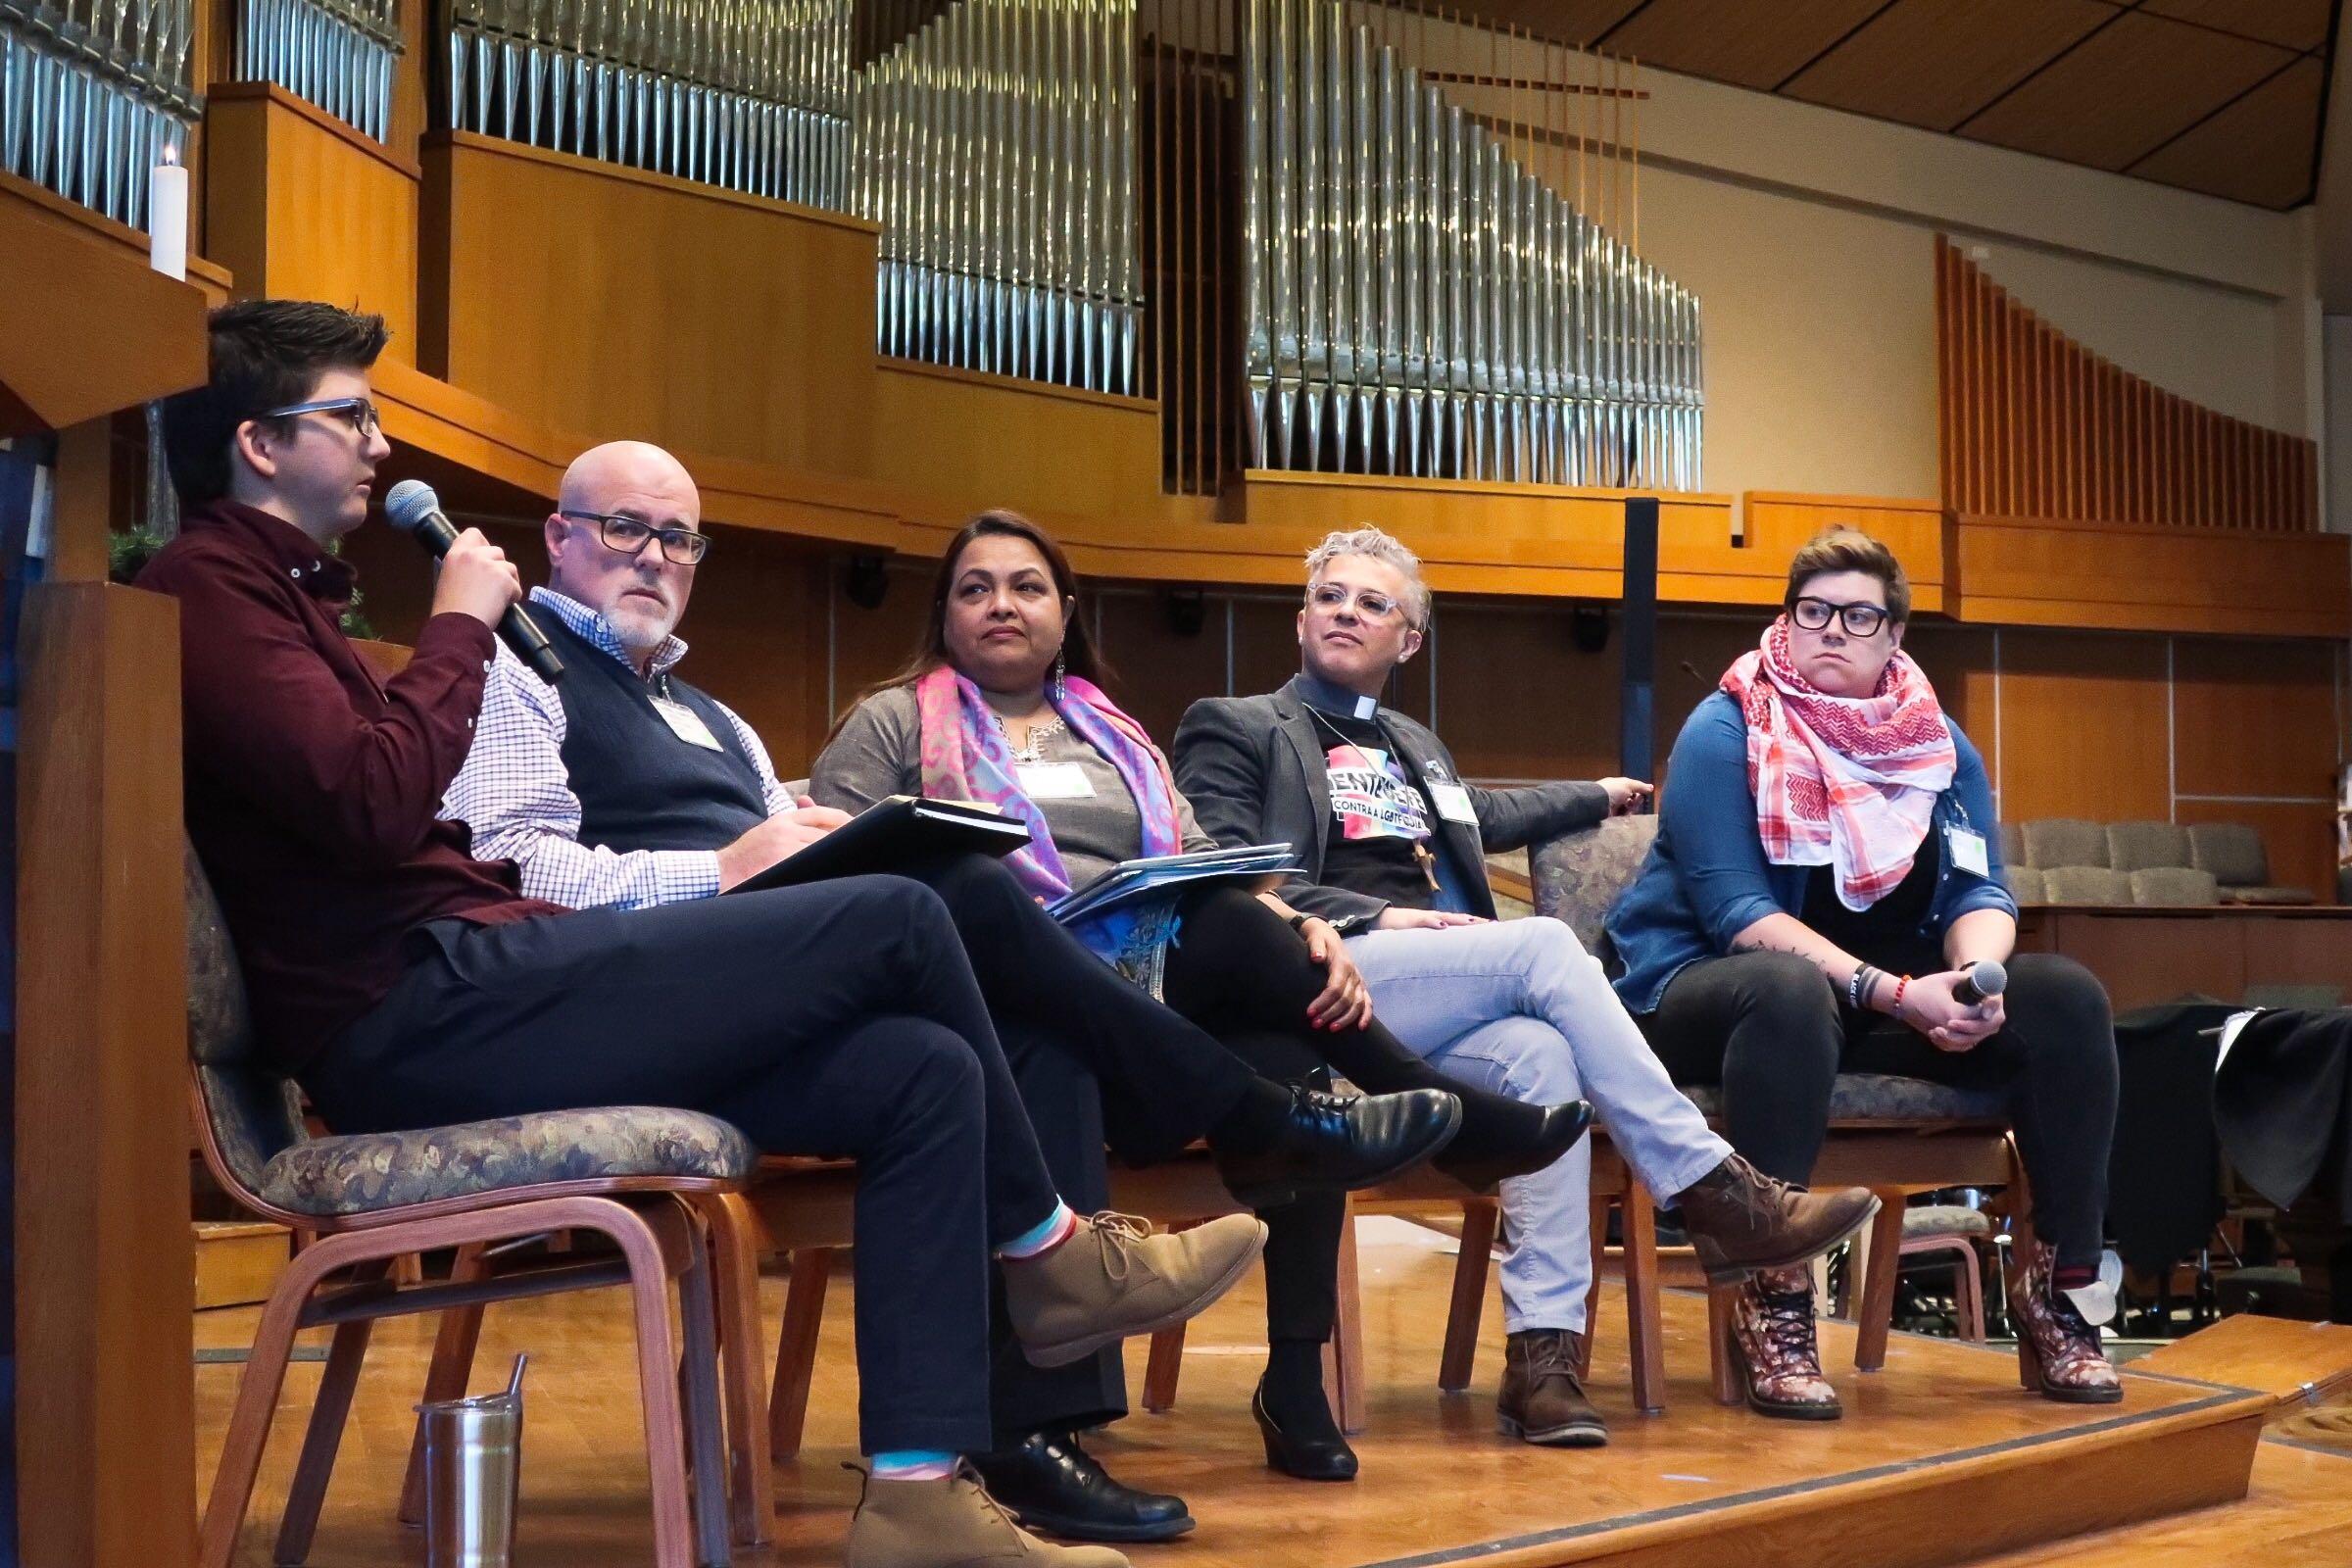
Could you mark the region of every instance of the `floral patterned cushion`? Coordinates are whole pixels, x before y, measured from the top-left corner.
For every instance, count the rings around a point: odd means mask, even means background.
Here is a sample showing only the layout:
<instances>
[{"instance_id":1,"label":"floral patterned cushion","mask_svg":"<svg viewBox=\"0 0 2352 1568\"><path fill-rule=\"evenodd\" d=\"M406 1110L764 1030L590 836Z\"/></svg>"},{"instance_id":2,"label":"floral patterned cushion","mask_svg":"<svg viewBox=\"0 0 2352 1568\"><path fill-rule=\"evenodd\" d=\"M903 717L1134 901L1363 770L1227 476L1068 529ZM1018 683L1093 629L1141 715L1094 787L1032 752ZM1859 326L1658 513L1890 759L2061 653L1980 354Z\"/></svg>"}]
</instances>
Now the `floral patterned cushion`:
<instances>
[{"instance_id":1,"label":"floral patterned cushion","mask_svg":"<svg viewBox=\"0 0 2352 1568\"><path fill-rule=\"evenodd\" d=\"M1631 886L1642 867L1656 833L1657 819L1653 814L1607 818L1594 827L1543 842L1533 849L1531 862L1536 911L1568 923L1588 952L1602 952L1602 924L1612 905Z\"/></svg>"},{"instance_id":2,"label":"floral patterned cushion","mask_svg":"<svg viewBox=\"0 0 2352 1568\"><path fill-rule=\"evenodd\" d=\"M1992 1229L1990 1218L1983 1212L1958 1204L1918 1204L1905 1208L1901 1233L1906 1240L1934 1237L1990 1237Z\"/></svg>"},{"instance_id":3,"label":"floral patterned cushion","mask_svg":"<svg viewBox=\"0 0 2352 1568\"><path fill-rule=\"evenodd\" d=\"M1957 1089L1911 1078L1867 1074L1839 1074L1834 1082L1830 1109L1831 1121L2004 1121L2007 1112L2001 1095L1993 1091ZM1714 1118L1722 1113L1722 1094L1718 1085L1687 1086L1685 1093L1703 1113Z\"/></svg>"},{"instance_id":4,"label":"floral patterned cushion","mask_svg":"<svg viewBox=\"0 0 2352 1568\"><path fill-rule=\"evenodd\" d=\"M411 1131L325 1137L293 1144L269 1161L257 1190L265 1200L291 1213L350 1215L547 1183L639 1176L741 1180L755 1169L758 1156L748 1138L731 1124L705 1114L664 1107L625 1106L554 1111Z\"/></svg>"}]
</instances>

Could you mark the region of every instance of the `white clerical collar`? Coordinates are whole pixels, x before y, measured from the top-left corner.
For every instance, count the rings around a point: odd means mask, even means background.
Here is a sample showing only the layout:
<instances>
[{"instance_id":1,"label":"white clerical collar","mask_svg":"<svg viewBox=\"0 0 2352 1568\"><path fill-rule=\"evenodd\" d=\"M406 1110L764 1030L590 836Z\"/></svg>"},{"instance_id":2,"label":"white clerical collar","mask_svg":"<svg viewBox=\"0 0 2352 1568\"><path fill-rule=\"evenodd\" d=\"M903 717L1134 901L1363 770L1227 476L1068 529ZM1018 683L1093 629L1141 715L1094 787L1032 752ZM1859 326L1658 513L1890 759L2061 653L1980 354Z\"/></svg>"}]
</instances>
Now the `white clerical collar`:
<instances>
[{"instance_id":1,"label":"white clerical collar","mask_svg":"<svg viewBox=\"0 0 2352 1568\"><path fill-rule=\"evenodd\" d=\"M1368 721L1374 718L1379 707L1377 698L1358 694L1302 670L1297 678L1299 694L1312 707L1324 711Z\"/></svg>"}]
</instances>

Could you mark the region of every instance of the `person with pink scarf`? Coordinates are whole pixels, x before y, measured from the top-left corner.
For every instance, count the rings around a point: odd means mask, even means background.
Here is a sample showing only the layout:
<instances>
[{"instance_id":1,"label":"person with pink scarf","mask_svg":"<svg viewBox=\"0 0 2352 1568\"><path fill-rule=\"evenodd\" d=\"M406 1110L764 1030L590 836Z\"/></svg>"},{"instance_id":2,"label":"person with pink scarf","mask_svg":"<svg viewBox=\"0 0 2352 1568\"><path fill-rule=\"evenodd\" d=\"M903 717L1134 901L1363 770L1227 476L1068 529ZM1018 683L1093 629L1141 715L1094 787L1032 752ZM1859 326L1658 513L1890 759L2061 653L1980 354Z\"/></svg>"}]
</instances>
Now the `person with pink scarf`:
<instances>
[{"instance_id":1,"label":"person with pink scarf","mask_svg":"<svg viewBox=\"0 0 2352 1568\"><path fill-rule=\"evenodd\" d=\"M2110 1004L2095 977L2057 955L2015 954L2016 906L2005 886L1990 788L1981 755L1941 708L1927 675L1901 647L1911 602L1903 567L1881 542L1838 528L1804 545L1791 564L1783 611L1689 718L1670 757L1654 848L1606 926L1622 966L1614 985L1677 1083L1721 1085L1730 1142L1769 1177L1806 1181L1825 1136L1833 1081L1839 1072L1885 1074L1998 1093L2009 1109L2033 1193L2035 1242L2012 1293L2028 1382L2053 1400L2104 1403L2123 1397L2096 1327L2114 1314L2113 1294L2098 1279L2118 1077ZM1841 1407L1821 1367L1806 1271L1762 1272L1742 1289L1735 1322L1752 1407L1768 1415L1835 1419ZM1974 963L2005 964L2007 991L1974 1002L1963 985Z\"/></svg>"}]
</instances>

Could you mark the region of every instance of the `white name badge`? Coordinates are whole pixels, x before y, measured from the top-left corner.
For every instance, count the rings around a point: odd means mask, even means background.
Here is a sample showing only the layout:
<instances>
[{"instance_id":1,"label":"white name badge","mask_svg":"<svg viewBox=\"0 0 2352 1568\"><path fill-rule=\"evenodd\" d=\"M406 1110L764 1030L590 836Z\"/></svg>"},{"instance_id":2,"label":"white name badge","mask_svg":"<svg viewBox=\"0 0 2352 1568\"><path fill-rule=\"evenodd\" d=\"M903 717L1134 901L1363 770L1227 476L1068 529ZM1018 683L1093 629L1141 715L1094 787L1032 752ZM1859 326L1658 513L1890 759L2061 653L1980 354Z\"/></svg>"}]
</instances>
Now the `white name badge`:
<instances>
[{"instance_id":1,"label":"white name badge","mask_svg":"<svg viewBox=\"0 0 2352 1568\"><path fill-rule=\"evenodd\" d=\"M675 735L693 745L716 752L723 747L698 713L684 705L657 696L652 699L653 706Z\"/></svg>"},{"instance_id":2,"label":"white name badge","mask_svg":"<svg viewBox=\"0 0 2352 1568\"><path fill-rule=\"evenodd\" d=\"M1476 826L1477 820L1474 808L1466 788L1458 784L1429 783L1426 787L1434 806L1445 820L1460 824Z\"/></svg>"},{"instance_id":3,"label":"white name badge","mask_svg":"<svg viewBox=\"0 0 2352 1568\"><path fill-rule=\"evenodd\" d=\"M1081 799L1095 797L1096 791L1084 769L1078 762L1017 763L1016 772L1022 792L1033 801Z\"/></svg>"},{"instance_id":4,"label":"white name badge","mask_svg":"<svg viewBox=\"0 0 2352 1568\"><path fill-rule=\"evenodd\" d=\"M1958 868L1980 877L1989 877L1989 868L1986 841L1981 834L1965 829L1954 827L1945 830L1952 861Z\"/></svg>"}]
</instances>

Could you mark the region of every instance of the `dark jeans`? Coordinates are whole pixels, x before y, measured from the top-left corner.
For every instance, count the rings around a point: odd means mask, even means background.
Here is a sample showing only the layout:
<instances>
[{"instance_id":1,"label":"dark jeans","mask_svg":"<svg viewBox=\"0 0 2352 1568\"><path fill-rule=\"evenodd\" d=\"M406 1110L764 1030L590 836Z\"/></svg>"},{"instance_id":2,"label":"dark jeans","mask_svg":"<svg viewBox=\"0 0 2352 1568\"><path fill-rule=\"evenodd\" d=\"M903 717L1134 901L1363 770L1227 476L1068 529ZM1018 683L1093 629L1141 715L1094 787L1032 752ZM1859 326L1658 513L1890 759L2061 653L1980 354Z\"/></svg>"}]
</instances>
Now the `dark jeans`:
<instances>
[{"instance_id":1,"label":"dark jeans","mask_svg":"<svg viewBox=\"0 0 2352 1568\"><path fill-rule=\"evenodd\" d=\"M1681 971L1669 985L1656 1011L1636 1020L1678 1084L1722 1084L1729 1140L1764 1173L1793 1183L1807 1180L1824 1142L1833 1080L1839 1071L1904 1076L2005 1094L2032 1193L2035 1232L2055 1246L2062 1265L2095 1265L2099 1257L2117 1097L2117 1060L2111 1013L2103 988L2081 964L2054 955L2019 954L2009 961L2005 1028L1968 1052L1946 1052L1886 1015L1852 1009L1809 960L1792 954L1761 952L1698 960ZM1896 973L1942 969L1941 956L1930 953L1857 955Z\"/></svg>"},{"instance_id":2,"label":"dark jeans","mask_svg":"<svg viewBox=\"0 0 2352 1568\"><path fill-rule=\"evenodd\" d=\"M940 895L959 935L1031 1122L1039 1131L1049 1170L1065 1200L1082 1213L1100 1210L1108 1203L1104 1144L1136 1165L1171 1158L1226 1117L1258 1080L1250 1065L1208 1034L1126 981L1043 911L999 859L967 854L919 864L907 872ZM1127 1413L1122 1354L1116 1344L1066 1367L1038 1368L1027 1361L1004 1319L1001 1284L992 1291L992 1403L998 1447L1044 1428L1088 1428Z\"/></svg>"},{"instance_id":3,"label":"dark jeans","mask_svg":"<svg viewBox=\"0 0 2352 1568\"><path fill-rule=\"evenodd\" d=\"M1163 987L1167 1004L1203 1027L1268 1078L1326 1087L1334 1067L1364 1091L1381 1094L1435 1087L1465 1098L1465 1120L1454 1146L1466 1152L1490 1133L1487 1118L1539 1115L1449 1079L1405 1047L1377 1020L1369 1028L1327 1031L1310 1023L1305 1010L1325 985L1326 970L1312 960L1305 943L1260 901L1232 888L1218 888L1184 901L1179 939L1168 955ZM1316 1193L1261 1213L1271 1231L1264 1254L1270 1338L1328 1340L1336 1315L1336 1267L1345 1208L1344 1194Z\"/></svg>"},{"instance_id":4,"label":"dark jeans","mask_svg":"<svg viewBox=\"0 0 2352 1568\"><path fill-rule=\"evenodd\" d=\"M902 878L864 877L632 911L587 910L487 928L437 921L411 935L417 955L386 1000L333 1042L302 1078L321 1113L338 1132L392 1130L564 1108L652 1102L705 1111L735 1123L763 1151L850 1157L858 1161L857 1331L862 1448L978 1450L990 1446L988 1308L990 1251L1050 1215L1058 1196L947 909L935 893Z\"/></svg>"}]
</instances>

